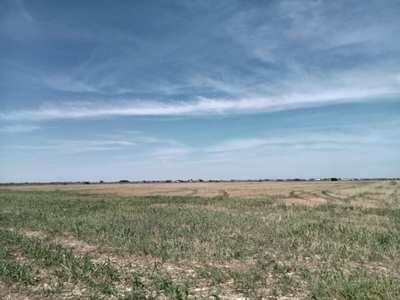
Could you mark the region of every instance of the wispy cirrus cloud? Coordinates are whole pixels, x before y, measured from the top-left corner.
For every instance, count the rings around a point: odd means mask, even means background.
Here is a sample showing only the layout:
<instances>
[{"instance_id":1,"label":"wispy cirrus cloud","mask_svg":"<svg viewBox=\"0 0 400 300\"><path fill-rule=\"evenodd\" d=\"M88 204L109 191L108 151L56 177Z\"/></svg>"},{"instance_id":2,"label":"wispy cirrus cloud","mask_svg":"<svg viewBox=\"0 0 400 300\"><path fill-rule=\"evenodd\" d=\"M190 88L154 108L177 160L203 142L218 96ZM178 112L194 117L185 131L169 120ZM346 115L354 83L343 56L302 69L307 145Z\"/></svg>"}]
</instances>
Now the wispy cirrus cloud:
<instances>
[{"instance_id":1,"label":"wispy cirrus cloud","mask_svg":"<svg viewBox=\"0 0 400 300\"><path fill-rule=\"evenodd\" d=\"M257 66L252 67L248 77L240 73L229 72L220 66L217 73L209 73L188 71L184 73L186 78L175 82L155 80L153 84L143 82L129 89L108 77L99 77L86 71L91 65L81 66L74 74L49 76L37 70L34 77L45 86L55 90L88 94L75 96L80 100L68 102L57 102L48 100L41 106L36 108L6 111L0 112L0 120L16 121L23 120L39 121L44 120L96 118L119 116L179 116L233 114L242 114L290 109L306 106L318 106L334 103L368 101L372 99L379 100L399 95L400 91L398 70L392 61L373 62L368 66L339 70L322 70L318 68L312 72L304 68L304 64L289 59L288 73L274 77L274 70ZM119 93L135 91L139 93L148 93L153 95L147 99L120 100ZM96 99L98 94L102 94L102 101ZM211 64L208 69L215 69ZM183 100L173 101L174 98ZM211 98L210 93L216 95ZM123 61L118 62L123 65Z\"/></svg>"},{"instance_id":2,"label":"wispy cirrus cloud","mask_svg":"<svg viewBox=\"0 0 400 300\"><path fill-rule=\"evenodd\" d=\"M315 64L325 63L337 55L352 55L359 56L363 54L389 53L395 49L399 50L399 45L394 38L399 29L399 25L397 21L397 12L393 6L371 1L362 5L356 2L347 3L343 7L344 3L316 1L300 1L286 0L256 8L239 11L231 16L223 25L224 30L239 45L245 49L247 54L263 61L271 63L279 63L290 66L293 60L297 60L304 55L308 56L313 55L325 58L307 62ZM392 0L385 4L393 4Z\"/></svg>"},{"instance_id":3,"label":"wispy cirrus cloud","mask_svg":"<svg viewBox=\"0 0 400 300\"><path fill-rule=\"evenodd\" d=\"M302 151L317 151L325 149L332 150L339 150L348 151L352 149L358 149L362 147L381 146L397 148L400 144L399 140L400 136L400 132L394 132L390 129L384 129L383 127L378 130L362 129L356 132L348 133L339 132L320 134L299 131L294 135L287 132L282 138L276 135L263 137L239 138L226 140L216 144L207 146L202 149L203 152L211 154L222 154L229 155L236 152L241 153L245 152L254 153L257 149L270 150L282 152L291 151L291 152Z\"/></svg>"},{"instance_id":4,"label":"wispy cirrus cloud","mask_svg":"<svg viewBox=\"0 0 400 300\"><path fill-rule=\"evenodd\" d=\"M35 19L32 15L25 7L22 1L11 1L3 3L3 10L0 16L2 16L0 23L0 32L3 32L13 38L22 39L28 37L33 34L36 34L38 30L37 23Z\"/></svg>"},{"instance_id":5,"label":"wispy cirrus cloud","mask_svg":"<svg viewBox=\"0 0 400 300\"><path fill-rule=\"evenodd\" d=\"M276 111L297 108L307 106L314 106L345 102L356 102L369 100L374 97L384 98L391 98L399 94L399 88L390 87L374 87L357 90L352 89L320 92L315 94L291 94L286 96L282 96L233 100L229 99L211 99L198 96L197 100L187 101L160 102L154 101L121 101L111 104L80 102L63 103L62 105L45 105L37 109L5 112L0 112L0 120L9 121L19 121L24 120L37 121L65 119L101 118L119 116L191 116L231 114L243 114Z\"/></svg>"},{"instance_id":6,"label":"wispy cirrus cloud","mask_svg":"<svg viewBox=\"0 0 400 300\"><path fill-rule=\"evenodd\" d=\"M6 112L0 112L0 120L9 121L19 121L23 120L36 121L64 119L101 118L119 116L205 116L227 114L241 114L267 112L310 106L328 105L333 103L367 101L374 98L391 98L400 94L400 86L393 84L395 77L393 76L392 81L385 85L379 83L371 86L361 86L362 78L347 78L348 82L342 81L338 82L334 81L318 86L310 86L310 92L305 91L310 82L304 82L302 89L294 90L282 95L236 99L229 99L198 97L194 100L178 101L151 101L135 100L115 101L111 103L67 102L60 104L48 104L36 109L26 110L17 110ZM346 86L339 86L343 82Z\"/></svg>"},{"instance_id":7,"label":"wispy cirrus cloud","mask_svg":"<svg viewBox=\"0 0 400 300\"><path fill-rule=\"evenodd\" d=\"M59 91L75 92L80 93L86 92L89 93L101 93L101 85L97 86L86 83L84 81L65 76L53 76L51 77L43 77L41 80L44 85L51 89Z\"/></svg>"},{"instance_id":8,"label":"wispy cirrus cloud","mask_svg":"<svg viewBox=\"0 0 400 300\"><path fill-rule=\"evenodd\" d=\"M131 141L117 140L62 140L58 141L53 141L48 143L44 145L17 145L9 146L9 148L20 150L34 150L42 152L45 151L55 152L61 154L73 154L85 152L102 151L113 151L123 149L134 146L135 145Z\"/></svg>"},{"instance_id":9,"label":"wispy cirrus cloud","mask_svg":"<svg viewBox=\"0 0 400 300\"><path fill-rule=\"evenodd\" d=\"M41 127L33 125L26 125L18 124L16 125L8 125L1 128L0 127L0 132L9 133L18 133L29 132L37 130L39 130Z\"/></svg>"},{"instance_id":10,"label":"wispy cirrus cloud","mask_svg":"<svg viewBox=\"0 0 400 300\"><path fill-rule=\"evenodd\" d=\"M149 157L156 158L167 158L185 155L191 153L196 150L189 147L182 146L180 147L170 147L158 148L154 150L147 154Z\"/></svg>"}]
</instances>

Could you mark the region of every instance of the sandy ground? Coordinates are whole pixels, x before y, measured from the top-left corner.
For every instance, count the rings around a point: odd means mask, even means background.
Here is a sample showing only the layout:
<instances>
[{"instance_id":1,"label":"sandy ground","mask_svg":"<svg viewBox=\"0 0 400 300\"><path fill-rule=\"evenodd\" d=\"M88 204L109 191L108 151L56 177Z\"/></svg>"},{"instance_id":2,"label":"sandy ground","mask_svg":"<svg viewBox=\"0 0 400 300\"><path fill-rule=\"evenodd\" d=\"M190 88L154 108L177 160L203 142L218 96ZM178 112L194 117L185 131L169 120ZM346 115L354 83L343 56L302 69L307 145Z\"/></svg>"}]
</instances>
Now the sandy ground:
<instances>
[{"instance_id":1,"label":"sandy ground","mask_svg":"<svg viewBox=\"0 0 400 300\"><path fill-rule=\"evenodd\" d=\"M263 198L275 196L283 203L292 204L324 204L328 202L344 202L347 204L374 207L384 204L396 204L387 202L393 201L397 202L400 197L399 193L400 181L345 181L281 182L270 182L221 182L165 183L120 183L64 184L40 184L6 185L0 186L0 189L20 190L31 191L71 191L84 193L111 194L125 196L150 196L154 195L177 196L214 197L220 196L234 198Z\"/></svg>"}]
</instances>

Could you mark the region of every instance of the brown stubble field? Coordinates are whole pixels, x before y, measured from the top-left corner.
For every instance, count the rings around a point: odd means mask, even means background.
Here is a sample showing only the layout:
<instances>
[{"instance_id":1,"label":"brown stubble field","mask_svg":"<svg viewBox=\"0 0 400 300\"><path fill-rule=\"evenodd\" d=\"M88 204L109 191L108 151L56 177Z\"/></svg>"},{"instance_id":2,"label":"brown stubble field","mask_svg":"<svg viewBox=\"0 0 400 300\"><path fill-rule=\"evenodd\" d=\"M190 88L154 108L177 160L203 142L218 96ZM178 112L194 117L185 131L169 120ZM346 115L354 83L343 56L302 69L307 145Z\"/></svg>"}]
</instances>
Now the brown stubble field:
<instances>
[{"instance_id":1,"label":"brown stubble field","mask_svg":"<svg viewBox=\"0 0 400 300\"><path fill-rule=\"evenodd\" d=\"M0 299L119 299L123 300L188 299L400 299L400 181L382 181L294 182L229 182L74 184L0 185Z\"/></svg>"},{"instance_id":2,"label":"brown stubble field","mask_svg":"<svg viewBox=\"0 0 400 300\"><path fill-rule=\"evenodd\" d=\"M277 203L288 204L315 205L334 203L342 203L367 207L380 207L394 194L398 193L398 188L394 188L390 181L369 181L289 181L285 182L279 181L264 181L260 182L248 181L226 182L182 182L160 183L124 183L60 184L25 184L0 187L20 191L57 191L102 194L125 196L172 196L207 197L250 198L263 198L273 196L279 197Z\"/></svg>"}]
</instances>

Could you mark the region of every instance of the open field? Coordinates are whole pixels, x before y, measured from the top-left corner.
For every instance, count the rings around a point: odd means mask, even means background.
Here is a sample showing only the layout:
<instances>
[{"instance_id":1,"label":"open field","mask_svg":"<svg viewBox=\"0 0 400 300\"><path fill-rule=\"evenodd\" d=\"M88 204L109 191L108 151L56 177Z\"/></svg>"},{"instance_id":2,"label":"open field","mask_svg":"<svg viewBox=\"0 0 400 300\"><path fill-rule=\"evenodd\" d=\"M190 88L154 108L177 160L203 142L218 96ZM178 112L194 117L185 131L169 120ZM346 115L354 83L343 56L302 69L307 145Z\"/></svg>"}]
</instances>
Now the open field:
<instances>
[{"instance_id":1,"label":"open field","mask_svg":"<svg viewBox=\"0 0 400 300\"><path fill-rule=\"evenodd\" d=\"M0 186L0 189L5 188L10 190L29 191L63 191L85 193L105 194L123 196L176 196L209 197L252 198L267 198L273 196L281 203L290 204L294 203L308 205L339 203L344 203L352 205L359 205L373 207L380 207L391 195L395 190L390 181L341 181L333 182L325 181L303 182L267 182L204 182L182 183L122 183L100 184L42 184L36 185L32 184Z\"/></svg>"},{"instance_id":2,"label":"open field","mask_svg":"<svg viewBox=\"0 0 400 300\"><path fill-rule=\"evenodd\" d=\"M28 185L0 187L0 299L299 299L400 299L400 181L343 181L339 182L256 182L63 185Z\"/></svg>"}]
</instances>

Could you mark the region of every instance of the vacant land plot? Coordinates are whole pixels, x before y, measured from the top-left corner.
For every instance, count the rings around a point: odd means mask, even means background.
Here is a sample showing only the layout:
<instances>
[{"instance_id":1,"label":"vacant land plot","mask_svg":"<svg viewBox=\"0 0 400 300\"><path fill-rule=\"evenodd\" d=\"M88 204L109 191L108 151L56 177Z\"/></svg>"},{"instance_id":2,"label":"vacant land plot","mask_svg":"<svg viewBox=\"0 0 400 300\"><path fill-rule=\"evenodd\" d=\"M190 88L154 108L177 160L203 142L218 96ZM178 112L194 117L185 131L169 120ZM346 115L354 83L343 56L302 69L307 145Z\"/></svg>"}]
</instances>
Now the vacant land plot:
<instances>
[{"instance_id":1,"label":"vacant land plot","mask_svg":"<svg viewBox=\"0 0 400 300\"><path fill-rule=\"evenodd\" d=\"M137 299L372 299L400 299L400 181L367 181L362 182L318 182L206 183L59 185L39 186L4 186L0 188L0 299Z\"/></svg>"}]
</instances>

